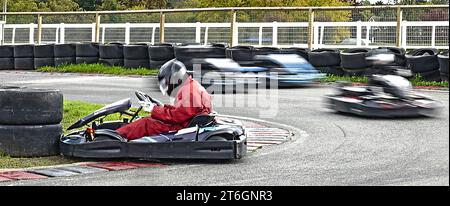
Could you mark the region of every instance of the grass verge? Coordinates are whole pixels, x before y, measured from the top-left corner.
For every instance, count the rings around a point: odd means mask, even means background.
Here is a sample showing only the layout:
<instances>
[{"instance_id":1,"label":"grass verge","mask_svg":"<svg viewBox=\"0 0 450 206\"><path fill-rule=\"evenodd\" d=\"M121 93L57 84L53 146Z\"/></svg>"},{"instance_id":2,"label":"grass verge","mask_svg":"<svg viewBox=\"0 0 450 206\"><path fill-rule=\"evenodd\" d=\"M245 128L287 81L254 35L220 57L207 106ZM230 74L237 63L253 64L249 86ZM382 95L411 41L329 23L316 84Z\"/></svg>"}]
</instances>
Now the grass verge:
<instances>
[{"instance_id":1,"label":"grass verge","mask_svg":"<svg viewBox=\"0 0 450 206\"><path fill-rule=\"evenodd\" d=\"M339 81L344 81L356 83L364 83L362 84L368 83L368 79L367 77L355 76L342 76L332 75L328 75L323 79L320 81L323 83L327 83ZM449 82L444 82L446 81L441 82L431 81L427 81L423 80L423 78L418 75L411 79L410 80L413 86L420 86L435 87L439 87L448 88L449 86Z\"/></svg>"},{"instance_id":2,"label":"grass verge","mask_svg":"<svg viewBox=\"0 0 450 206\"><path fill-rule=\"evenodd\" d=\"M74 163L80 161L79 159L66 158L62 156L36 157L30 158L19 158L11 157L5 154L0 152L0 169L9 168L7 169L47 166L63 164L67 164ZM70 132L66 130L69 126L77 121L81 118L105 106L101 104L95 104L79 101L64 101L64 117L62 123L63 129L66 134ZM117 114L108 116L105 120L107 121L120 119L120 116ZM144 116L149 115L144 112L140 112L140 116ZM135 111L135 108L130 109Z\"/></svg>"},{"instance_id":3,"label":"grass verge","mask_svg":"<svg viewBox=\"0 0 450 206\"><path fill-rule=\"evenodd\" d=\"M158 74L159 70L157 69L150 69L144 68L130 69L122 67L117 66L113 66L113 67L100 64L70 64L68 65L64 65L56 67L44 67L37 69L37 71L44 72L70 73L79 73L98 74L102 74L119 75L123 76L128 75L139 75L143 76L150 75L154 75Z\"/></svg>"}]
</instances>

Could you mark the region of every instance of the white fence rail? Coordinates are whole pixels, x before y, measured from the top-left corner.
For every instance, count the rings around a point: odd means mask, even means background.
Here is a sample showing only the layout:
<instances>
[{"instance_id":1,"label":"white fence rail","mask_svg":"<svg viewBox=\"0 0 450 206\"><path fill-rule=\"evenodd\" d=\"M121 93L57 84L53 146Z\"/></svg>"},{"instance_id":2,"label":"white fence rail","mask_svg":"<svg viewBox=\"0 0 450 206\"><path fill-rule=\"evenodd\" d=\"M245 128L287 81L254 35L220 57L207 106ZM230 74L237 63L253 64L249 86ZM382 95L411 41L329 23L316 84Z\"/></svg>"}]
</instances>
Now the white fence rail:
<instances>
[{"instance_id":1,"label":"white fence rail","mask_svg":"<svg viewBox=\"0 0 450 206\"><path fill-rule=\"evenodd\" d=\"M313 26L314 38L312 44L312 48L343 48L391 46L396 46L396 32L397 22L314 22ZM236 28L233 37L233 45L242 45L288 47L308 47L307 38L308 22L288 22L242 23L236 22ZM403 48L411 48L432 47L440 49L448 49L448 39L449 21L401 21L401 44ZM165 42L178 43L193 42L204 44L215 42L230 42L230 23L165 23ZM119 24L100 24L100 42L104 43L120 41L128 44L139 42L148 42L153 44L159 42L159 23L123 23ZM96 24L42 24L42 43L56 43L91 42L95 41ZM5 44L33 44L37 42L37 37L38 24L4 24L0 34L0 40Z\"/></svg>"}]
</instances>

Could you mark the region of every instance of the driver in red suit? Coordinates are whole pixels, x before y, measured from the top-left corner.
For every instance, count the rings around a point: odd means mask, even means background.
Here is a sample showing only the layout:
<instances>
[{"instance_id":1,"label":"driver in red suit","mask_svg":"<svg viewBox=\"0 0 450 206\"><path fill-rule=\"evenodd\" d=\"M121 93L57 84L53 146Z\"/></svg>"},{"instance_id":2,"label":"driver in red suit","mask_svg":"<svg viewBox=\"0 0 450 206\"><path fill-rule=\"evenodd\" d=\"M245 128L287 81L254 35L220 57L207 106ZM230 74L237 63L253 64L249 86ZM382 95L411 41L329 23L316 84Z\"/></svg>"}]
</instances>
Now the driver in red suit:
<instances>
[{"instance_id":1,"label":"driver in red suit","mask_svg":"<svg viewBox=\"0 0 450 206\"><path fill-rule=\"evenodd\" d=\"M138 120L122 127L116 130L120 135L130 141L131 140L142 138L142 137L155 135L171 131L176 131L186 127L191 119L198 115L212 113L212 108L211 97L202 86L188 75L185 66L180 62L176 60L171 60L162 66L158 75L159 84L161 92L165 95L169 95L173 105L158 106L151 103L143 105L145 111L152 112L150 116Z\"/></svg>"}]
</instances>

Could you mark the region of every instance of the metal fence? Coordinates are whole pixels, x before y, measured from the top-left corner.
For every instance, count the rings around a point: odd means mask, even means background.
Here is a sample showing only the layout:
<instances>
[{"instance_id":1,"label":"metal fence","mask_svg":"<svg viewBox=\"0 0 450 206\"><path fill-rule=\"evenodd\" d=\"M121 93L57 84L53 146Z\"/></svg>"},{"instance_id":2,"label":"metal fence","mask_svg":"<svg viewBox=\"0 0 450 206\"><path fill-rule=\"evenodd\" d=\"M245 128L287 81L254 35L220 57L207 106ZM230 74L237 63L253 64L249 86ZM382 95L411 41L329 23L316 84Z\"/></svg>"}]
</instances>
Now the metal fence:
<instances>
[{"instance_id":1,"label":"metal fence","mask_svg":"<svg viewBox=\"0 0 450 206\"><path fill-rule=\"evenodd\" d=\"M424 6L371 6L349 7L292 7L224 8L184 9L129 11L73 12L16 12L4 13L8 18L6 23L1 24L1 44L30 44L88 42L121 42L128 44L140 42L157 43L197 43L201 44L218 43L227 43L231 45L242 45L288 47L329 48L341 48L395 46L406 48L433 47L441 49L448 49L448 38L449 22L448 5L428 5Z\"/></svg>"}]
</instances>

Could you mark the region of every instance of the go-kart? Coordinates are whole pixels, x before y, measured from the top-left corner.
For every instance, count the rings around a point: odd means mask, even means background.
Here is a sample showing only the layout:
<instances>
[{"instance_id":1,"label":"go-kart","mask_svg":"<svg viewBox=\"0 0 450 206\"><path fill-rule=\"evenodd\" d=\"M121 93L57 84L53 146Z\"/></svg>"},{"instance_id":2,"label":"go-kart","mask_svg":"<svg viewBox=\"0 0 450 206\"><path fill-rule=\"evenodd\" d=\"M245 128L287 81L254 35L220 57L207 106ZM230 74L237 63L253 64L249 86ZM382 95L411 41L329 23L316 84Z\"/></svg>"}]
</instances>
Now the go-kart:
<instances>
[{"instance_id":1,"label":"go-kart","mask_svg":"<svg viewBox=\"0 0 450 206\"><path fill-rule=\"evenodd\" d=\"M231 59L227 58L216 58L194 59L194 77L198 77L199 74L195 74L196 70L195 65L200 65L201 72L202 84L206 85L211 82L215 85L263 84L269 85L272 82L276 82L279 87L302 86L308 85L316 82L325 76L324 74L320 74L318 70L313 67L310 63L298 55L294 54L270 54L266 55L258 55L254 57L253 65L247 66L243 66Z\"/></svg>"},{"instance_id":2,"label":"go-kart","mask_svg":"<svg viewBox=\"0 0 450 206\"><path fill-rule=\"evenodd\" d=\"M106 106L81 119L69 127L68 130L76 129L88 126L87 128L67 135L60 138L60 149L62 155L71 157L92 158L134 158L157 159L239 159L246 155L247 149L247 138L244 129L239 121L224 118L220 119L216 118L217 114L200 115L193 118L187 127L177 131L173 131L153 136L144 137L134 140L128 141L119 135L115 130L140 118L138 115L143 108L141 105L135 112L130 111L131 105L131 99L127 98ZM136 91L135 93L138 99L143 102L150 102L162 106L161 102L142 92ZM118 113L122 115L120 117L129 116L119 121L114 121L104 122L104 118L109 115Z\"/></svg>"},{"instance_id":3,"label":"go-kart","mask_svg":"<svg viewBox=\"0 0 450 206\"><path fill-rule=\"evenodd\" d=\"M411 83L406 79L402 77L393 75L374 75L369 78L368 86L353 86L347 82L339 82L336 89L338 93L326 96L326 103L329 108L344 113L348 113L362 116L387 118L398 117L410 117L425 116L432 117L437 115L439 111L443 106L440 102L434 100L424 95L412 91Z\"/></svg>"}]
</instances>

